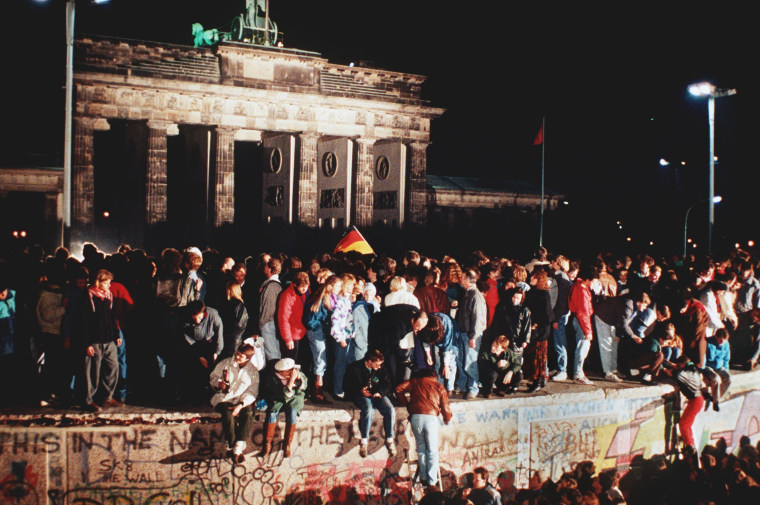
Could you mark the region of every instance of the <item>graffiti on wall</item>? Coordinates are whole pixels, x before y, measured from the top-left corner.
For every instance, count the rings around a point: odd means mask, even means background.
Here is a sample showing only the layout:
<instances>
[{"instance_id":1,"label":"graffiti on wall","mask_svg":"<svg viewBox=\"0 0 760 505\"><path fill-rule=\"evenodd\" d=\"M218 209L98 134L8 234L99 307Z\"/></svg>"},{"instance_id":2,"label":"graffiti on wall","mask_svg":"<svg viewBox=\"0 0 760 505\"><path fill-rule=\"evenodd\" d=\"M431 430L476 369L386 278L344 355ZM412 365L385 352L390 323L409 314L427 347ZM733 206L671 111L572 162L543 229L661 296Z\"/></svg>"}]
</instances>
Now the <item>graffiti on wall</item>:
<instances>
[{"instance_id":1,"label":"graffiti on wall","mask_svg":"<svg viewBox=\"0 0 760 505\"><path fill-rule=\"evenodd\" d=\"M286 459L278 449L263 459L256 456L262 440L261 426L256 427L243 464L233 464L225 455L227 448L219 424L109 426L84 428L0 428L0 505L33 504L130 505L134 504L241 505L315 505L329 502L376 503L409 503L410 477L416 468L414 442L405 414L398 415L396 429L398 455L390 459L384 446L382 419L377 415L372 426L368 458L359 458L356 419L328 422L310 421L306 415L297 426L292 457ZM506 408L498 401L463 403L450 424L441 428L440 457L444 487L450 489L460 485L463 476L477 466L484 466L510 486L524 486L533 471L541 470L543 477L557 478L580 461L593 460L597 468L626 467L633 456L666 452L677 443L677 424L680 407L672 398L653 397L581 401L573 403ZM742 435L760 439L760 392L750 390L736 393L721 404L721 411L700 413L694 433L705 444L722 437L734 448Z\"/></svg>"}]
</instances>

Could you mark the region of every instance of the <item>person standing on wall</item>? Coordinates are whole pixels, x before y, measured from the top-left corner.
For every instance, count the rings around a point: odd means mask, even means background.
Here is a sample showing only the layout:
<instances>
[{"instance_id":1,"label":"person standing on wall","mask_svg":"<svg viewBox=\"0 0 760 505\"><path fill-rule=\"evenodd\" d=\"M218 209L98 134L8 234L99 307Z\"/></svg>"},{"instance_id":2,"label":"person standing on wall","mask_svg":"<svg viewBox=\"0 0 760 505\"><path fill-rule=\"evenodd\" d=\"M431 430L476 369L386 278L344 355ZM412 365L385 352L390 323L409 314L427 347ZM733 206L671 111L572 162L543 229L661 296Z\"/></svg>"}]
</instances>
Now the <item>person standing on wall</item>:
<instances>
[{"instance_id":1,"label":"person standing on wall","mask_svg":"<svg viewBox=\"0 0 760 505\"><path fill-rule=\"evenodd\" d=\"M117 385L119 368L117 353L117 348L121 343L118 330L110 287L114 275L109 271L102 269L97 272L94 284L87 291L88 299L80 307L81 311L78 322L79 334L84 357L84 380L81 385L84 399L83 408L89 412L99 412L102 406L122 406L113 397Z\"/></svg>"},{"instance_id":2,"label":"person standing on wall","mask_svg":"<svg viewBox=\"0 0 760 505\"><path fill-rule=\"evenodd\" d=\"M438 463L440 414L442 415L444 424L448 424L452 416L445 387L439 382L436 370L432 368L425 368L417 372L408 380L404 381L397 386L395 390L400 402L407 405L411 427L415 438L418 458L418 470L421 483L426 486L432 486L438 484L439 467Z\"/></svg>"}]
</instances>

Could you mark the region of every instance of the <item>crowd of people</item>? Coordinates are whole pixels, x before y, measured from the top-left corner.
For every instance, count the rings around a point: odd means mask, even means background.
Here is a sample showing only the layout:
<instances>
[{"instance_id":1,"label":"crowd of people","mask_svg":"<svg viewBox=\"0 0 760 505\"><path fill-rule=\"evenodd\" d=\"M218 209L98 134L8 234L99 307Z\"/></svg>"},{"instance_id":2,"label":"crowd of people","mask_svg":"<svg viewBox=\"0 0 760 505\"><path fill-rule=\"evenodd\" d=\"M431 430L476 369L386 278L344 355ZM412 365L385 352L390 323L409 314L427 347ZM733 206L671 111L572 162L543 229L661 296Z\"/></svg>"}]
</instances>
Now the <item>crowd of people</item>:
<instances>
[{"instance_id":1,"label":"crowd of people","mask_svg":"<svg viewBox=\"0 0 760 505\"><path fill-rule=\"evenodd\" d=\"M471 472L459 478L450 491L445 493L435 488L426 488L420 505L638 505L665 504L670 505L740 505L760 503L760 447L752 445L748 437L740 438L737 454L728 453L725 439L719 438L714 445L706 445L699 456L694 450L686 450L677 459L671 460L662 455L654 455L649 458L635 456L626 472L622 473L613 468L598 471L592 461L582 461L556 479L544 478L541 471L531 473L526 488L516 487L514 472L506 471L491 476L485 467L477 467Z\"/></svg>"},{"instance_id":2,"label":"crowd of people","mask_svg":"<svg viewBox=\"0 0 760 505\"><path fill-rule=\"evenodd\" d=\"M395 456L393 425L396 406L407 404L417 419L412 424L426 469L426 485L437 482L437 428L429 417L447 416L449 398L468 400L539 391L551 380L589 387L595 381L638 380L647 385L671 377L688 400L679 424L684 446L695 448L690 425L707 402L717 411L731 383L731 367L755 368L760 357L760 283L755 277L758 259L738 249L720 257L655 259L645 254L632 257L601 253L590 260L574 260L540 247L528 262L474 251L468 258L431 258L410 249L401 257L321 254L305 261L285 254L262 253L240 261L210 248L165 249L156 258L125 245L110 255L87 243L79 260L62 247L50 254L33 245L19 255L3 259L0 281L0 371L6 384L29 384L0 392L0 402L75 407L94 412L136 401L178 405L211 403L221 414L232 457L241 459L250 433L254 408L267 408L267 425L261 455L270 453L279 411L286 415L283 450L289 455L294 426L305 403L352 402L362 411L360 455L364 456L374 409L384 417L387 452Z\"/></svg>"}]
</instances>

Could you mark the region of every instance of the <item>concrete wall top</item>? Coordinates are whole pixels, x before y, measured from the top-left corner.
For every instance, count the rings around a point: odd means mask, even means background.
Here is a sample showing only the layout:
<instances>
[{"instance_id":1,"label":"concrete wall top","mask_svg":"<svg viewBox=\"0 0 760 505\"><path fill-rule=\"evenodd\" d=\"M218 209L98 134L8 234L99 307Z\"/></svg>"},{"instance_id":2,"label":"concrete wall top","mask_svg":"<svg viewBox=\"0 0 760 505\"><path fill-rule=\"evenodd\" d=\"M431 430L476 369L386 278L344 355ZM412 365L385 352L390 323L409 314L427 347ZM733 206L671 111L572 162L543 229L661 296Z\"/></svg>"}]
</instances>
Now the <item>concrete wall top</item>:
<instances>
[{"instance_id":1,"label":"concrete wall top","mask_svg":"<svg viewBox=\"0 0 760 505\"><path fill-rule=\"evenodd\" d=\"M265 458L255 456L264 438L261 423L257 421L244 464L234 464L225 456L226 446L217 415L210 412L151 412L124 414L78 415L57 421L38 412L0 412L0 484L6 496L16 496L16 503L84 503L88 504L157 503L273 505L277 503L360 503L366 505L386 503L409 504L409 479L416 465L415 444L405 409L396 409L395 436L398 454L391 458L385 449L382 419L376 414L371 428L368 457L359 457L358 412L350 403L340 403L341 408L307 406L296 426L292 457L284 458L278 434L273 452ZM592 461L598 470L614 467L625 472L633 457L669 454L678 443L676 427L683 405L673 386L665 384L649 387L598 382L593 386L551 383L544 393L489 400L453 401L453 420L440 430L440 462L444 490L455 494L465 475L479 465L488 468L496 485L514 493L514 486L524 487L535 470L555 480L582 461ZM720 411L699 412L693 430L699 448L724 437L731 452L736 451L740 436L748 436L754 445L760 438L760 372L736 373Z\"/></svg>"}]
</instances>

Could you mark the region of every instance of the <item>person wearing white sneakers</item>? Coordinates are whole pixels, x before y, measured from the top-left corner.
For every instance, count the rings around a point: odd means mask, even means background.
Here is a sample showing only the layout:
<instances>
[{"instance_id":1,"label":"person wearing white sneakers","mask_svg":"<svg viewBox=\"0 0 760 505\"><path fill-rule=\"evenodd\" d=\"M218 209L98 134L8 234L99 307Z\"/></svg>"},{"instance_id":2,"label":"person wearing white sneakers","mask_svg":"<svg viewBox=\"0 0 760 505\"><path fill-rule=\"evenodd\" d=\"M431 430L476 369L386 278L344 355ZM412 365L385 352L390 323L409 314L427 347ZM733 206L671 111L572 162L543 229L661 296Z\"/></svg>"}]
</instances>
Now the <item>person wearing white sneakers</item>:
<instances>
[{"instance_id":1,"label":"person wearing white sneakers","mask_svg":"<svg viewBox=\"0 0 760 505\"><path fill-rule=\"evenodd\" d=\"M552 338L553 347L557 357L557 367L558 371L551 378L552 381L563 381L567 379L566 366L567 368L567 342L566 327L569 322L570 313L568 309L568 294L572 283L568 275L570 267L570 261L562 255L558 255L553 262L554 276L553 281L550 285L550 298L554 315Z\"/></svg>"},{"instance_id":2,"label":"person wearing white sneakers","mask_svg":"<svg viewBox=\"0 0 760 505\"><path fill-rule=\"evenodd\" d=\"M599 277L593 269L587 267L579 272L578 276L571 286L568 299L568 304L571 314L576 337L576 346L574 360L574 379L576 383L587 385L593 384L585 375L583 368L585 360L589 352L593 334L592 317L594 312L592 302L592 293L590 288L593 280Z\"/></svg>"},{"instance_id":3,"label":"person wearing white sneakers","mask_svg":"<svg viewBox=\"0 0 760 505\"><path fill-rule=\"evenodd\" d=\"M214 409L221 414L224 435L230 449L228 454L237 465L244 461L243 454L252 432L255 409L255 402L258 395L259 385L259 376L257 367L253 358L256 353L256 348L248 343L243 343L237 349L234 356L223 360L218 363L210 375L210 384L215 393L212 397L210 402Z\"/></svg>"}]
</instances>

